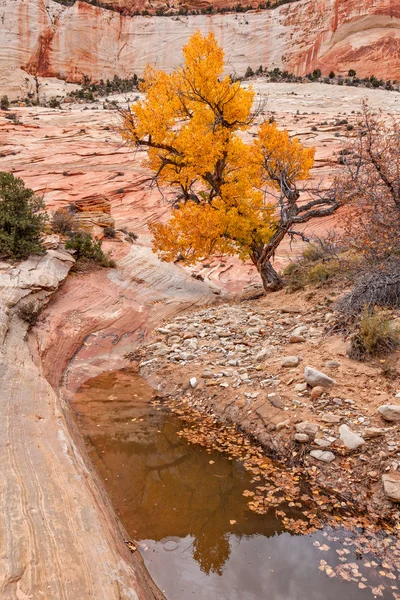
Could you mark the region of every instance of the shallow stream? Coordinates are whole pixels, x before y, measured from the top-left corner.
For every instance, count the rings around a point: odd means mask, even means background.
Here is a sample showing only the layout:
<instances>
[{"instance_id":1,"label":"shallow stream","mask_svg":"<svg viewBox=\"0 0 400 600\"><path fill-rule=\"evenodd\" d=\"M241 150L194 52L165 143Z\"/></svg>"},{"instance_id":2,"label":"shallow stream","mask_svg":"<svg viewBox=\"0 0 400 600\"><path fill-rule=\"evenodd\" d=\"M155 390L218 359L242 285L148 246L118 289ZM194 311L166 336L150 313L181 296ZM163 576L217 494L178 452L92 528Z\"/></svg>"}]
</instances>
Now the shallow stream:
<instances>
[{"instance_id":1,"label":"shallow stream","mask_svg":"<svg viewBox=\"0 0 400 600\"><path fill-rule=\"evenodd\" d=\"M136 374L127 370L105 373L87 382L74 397L72 403L91 458L131 539L137 544L151 575L168 600L362 600L375 597L400 599L396 580L398 575L391 558L377 558L369 553L360 553L351 541L357 533L326 528L310 535L294 535L286 530L282 520L273 509L263 516L250 510L243 492L254 488L253 477L238 460L217 451L209 451L197 444L190 444L177 433L183 428L180 419L166 408L151 405L154 391ZM286 514L295 519L302 518L299 507L286 508ZM390 537L386 538L388 549L392 543Z\"/></svg>"}]
</instances>

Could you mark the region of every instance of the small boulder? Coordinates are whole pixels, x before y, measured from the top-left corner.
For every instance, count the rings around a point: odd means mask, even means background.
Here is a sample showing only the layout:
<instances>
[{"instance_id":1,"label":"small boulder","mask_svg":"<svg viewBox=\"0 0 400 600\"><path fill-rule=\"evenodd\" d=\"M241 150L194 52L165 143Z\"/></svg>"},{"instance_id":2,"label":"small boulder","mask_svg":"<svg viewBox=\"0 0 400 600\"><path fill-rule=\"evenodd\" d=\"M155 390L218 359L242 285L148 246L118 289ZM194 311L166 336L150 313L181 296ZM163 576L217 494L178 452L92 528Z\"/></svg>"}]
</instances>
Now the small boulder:
<instances>
[{"instance_id":1,"label":"small boulder","mask_svg":"<svg viewBox=\"0 0 400 600\"><path fill-rule=\"evenodd\" d=\"M314 450L310 452L310 456L320 461L327 463L329 463L335 460L335 455L333 452L321 450Z\"/></svg>"},{"instance_id":2,"label":"small boulder","mask_svg":"<svg viewBox=\"0 0 400 600\"><path fill-rule=\"evenodd\" d=\"M319 429L319 425L314 423L306 422L296 423L296 431L299 433L304 433L308 435L315 436L317 433Z\"/></svg>"},{"instance_id":3,"label":"small boulder","mask_svg":"<svg viewBox=\"0 0 400 600\"><path fill-rule=\"evenodd\" d=\"M320 386L324 388L329 388L336 383L332 378L325 374L310 366L306 366L304 370L304 377L308 384L312 387Z\"/></svg>"},{"instance_id":4,"label":"small boulder","mask_svg":"<svg viewBox=\"0 0 400 600\"><path fill-rule=\"evenodd\" d=\"M286 356L288 357L283 357L281 360L281 366L284 367L294 367L298 366L300 362L300 358L297 356Z\"/></svg>"},{"instance_id":5,"label":"small boulder","mask_svg":"<svg viewBox=\"0 0 400 600\"><path fill-rule=\"evenodd\" d=\"M365 442L364 438L359 435L351 430L347 425L344 424L339 427L340 438L345 446L349 449L353 450L364 444Z\"/></svg>"},{"instance_id":6,"label":"small boulder","mask_svg":"<svg viewBox=\"0 0 400 600\"><path fill-rule=\"evenodd\" d=\"M382 477L383 488L386 496L391 500L395 502L400 502L400 479L398 475L396 476L393 474L383 474Z\"/></svg>"},{"instance_id":7,"label":"small boulder","mask_svg":"<svg viewBox=\"0 0 400 600\"><path fill-rule=\"evenodd\" d=\"M295 441L299 442L300 443L306 443L310 441L310 436L304 433L296 433L294 436Z\"/></svg>"},{"instance_id":8,"label":"small boulder","mask_svg":"<svg viewBox=\"0 0 400 600\"><path fill-rule=\"evenodd\" d=\"M400 405L382 405L378 410L379 413L385 420L393 422L400 422Z\"/></svg>"}]
</instances>

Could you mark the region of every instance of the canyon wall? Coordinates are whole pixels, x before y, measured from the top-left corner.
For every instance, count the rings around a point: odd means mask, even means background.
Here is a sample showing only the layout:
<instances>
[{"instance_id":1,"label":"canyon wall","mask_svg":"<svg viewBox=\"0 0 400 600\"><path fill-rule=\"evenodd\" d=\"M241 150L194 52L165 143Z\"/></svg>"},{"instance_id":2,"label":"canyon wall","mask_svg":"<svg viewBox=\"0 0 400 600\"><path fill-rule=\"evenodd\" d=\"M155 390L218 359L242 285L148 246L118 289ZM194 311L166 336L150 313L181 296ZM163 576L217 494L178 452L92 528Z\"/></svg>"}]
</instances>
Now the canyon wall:
<instances>
[{"instance_id":1,"label":"canyon wall","mask_svg":"<svg viewBox=\"0 0 400 600\"><path fill-rule=\"evenodd\" d=\"M142 73L147 61L167 70L174 68L182 60L182 47L197 28L206 33L213 30L225 50L229 69L243 75L247 67L278 66L302 75L318 67L326 74L332 69L337 73L346 73L349 68L355 68L359 77L373 74L386 78L400 78L400 0L302 0L271 10L209 15L162 17L125 16L117 12L78 1L71 6L65 6L50 0L0 0L0 89L16 95L22 93L27 74L59 78L79 83L85 73L94 80L111 78L116 74L125 77Z\"/></svg>"}]
</instances>

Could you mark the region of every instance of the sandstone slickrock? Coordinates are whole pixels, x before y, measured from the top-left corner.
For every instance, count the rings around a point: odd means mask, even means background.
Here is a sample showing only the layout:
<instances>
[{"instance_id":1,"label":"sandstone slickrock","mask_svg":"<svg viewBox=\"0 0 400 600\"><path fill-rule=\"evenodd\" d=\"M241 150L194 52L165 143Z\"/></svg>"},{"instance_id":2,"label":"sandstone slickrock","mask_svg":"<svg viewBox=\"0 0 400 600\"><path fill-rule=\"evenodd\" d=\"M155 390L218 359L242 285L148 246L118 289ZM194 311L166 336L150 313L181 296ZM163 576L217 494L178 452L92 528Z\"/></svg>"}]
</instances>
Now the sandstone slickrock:
<instances>
[{"instance_id":1,"label":"sandstone slickrock","mask_svg":"<svg viewBox=\"0 0 400 600\"><path fill-rule=\"evenodd\" d=\"M400 422L400 405L383 405L377 409L379 413L385 420L393 422Z\"/></svg>"},{"instance_id":2,"label":"sandstone slickrock","mask_svg":"<svg viewBox=\"0 0 400 600\"><path fill-rule=\"evenodd\" d=\"M365 444L364 438L359 435L351 430L345 423L339 427L340 438L346 447L350 449L355 449L364 444Z\"/></svg>"},{"instance_id":3,"label":"sandstone slickrock","mask_svg":"<svg viewBox=\"0 0 400 600\"><path fill-rule=\"evenodd\" d=\"M310 452L310 456L322 462L329 463L335 460L335 454L329 451L319 450L313 450Z\"/></svg>"},{"instance_id":4,"label":"sandstone slickrock","mask_svg":"<svg viewBox=\"0 0 400 600\"><path fill-rule=\"evenodd\" d=\"M18 598L95 598L99 600L155 600L163 597L146 574L137 557L130 554L123 541L124 535L103 496L96 477L87 467L80 450L72 437L67 424L68 409L61 401L45 378L26 340L27 325L19 316L19 307L27 301L44 302L65 278L73 262L71 255L63 251L51 250L44 256L31 258L21 264L0 270L0 374L2 383L0 395L0 445L2 477L0 492L0 534L3 557L0 563L0 593L2 600L14 600Z\"/></svg>"},{"instance_id":5,"label":"sandstone slickrock","mask_svg":"<svg viewBox=\"0 0 400 600\"><path fill-rule=\"evenodd\" d=\"M400 478L398 475L390 474L382 474L382 481L385 494L389 499L395 502L400 502Z\"/></svg>"},{"instance_id":6,"label":"sandstone slickrock","mask_svg":"<svg viewBox=\"0 0 400 600\"><path fill-rule=\"evenodd\" d=\"M324 388L329 388L335 384L335 382L332 378L320 371L310 366L306 366L304 370L304 375L305 379L310 386L314 388L315 387L320 386Z\"/></svg>"}]
</instances>

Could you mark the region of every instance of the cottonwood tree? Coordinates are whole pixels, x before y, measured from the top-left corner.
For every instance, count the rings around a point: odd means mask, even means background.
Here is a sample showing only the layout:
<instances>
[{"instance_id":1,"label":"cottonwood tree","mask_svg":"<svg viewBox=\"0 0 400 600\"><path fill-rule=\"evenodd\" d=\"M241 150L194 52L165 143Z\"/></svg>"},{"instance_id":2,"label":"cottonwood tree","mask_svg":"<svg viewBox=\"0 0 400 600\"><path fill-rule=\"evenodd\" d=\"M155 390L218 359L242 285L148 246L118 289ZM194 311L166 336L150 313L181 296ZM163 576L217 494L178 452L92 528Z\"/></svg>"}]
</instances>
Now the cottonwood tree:
<instances>
[{"instance_id":1,"label":"cottonwood tree","mask_svg":"<svg viewBox=\"0 0 400 600\"><path fill-rule=\"evenodd\" d=\"M274 123L265 122L260 125L256 138L252 139L248 133L257 115L252 112L255 95L251 87L244 89L239 82L224 75L224 54L212 33L205 38L198 32L192 36L184 50L185 64L170 75L147 67L141 89L146 96L123 114L121 132L124 140L135 147L147 149L146 167L153 173L153 181L158 185L166 185L178 189L169 223L150 224L155 250L163 260L172 261L178 258L192 264L214 254L236 254L243 260L251 259L260 274L265 289L280 289L282 281L270 262L285 235L304 235L296 227L313 218L331 214L340 206L334 195L308 197L305 202L297 183L308 178L314 159L314 150L305 148L285 131L280 131Z\"/></svg>"}]
</instances>

